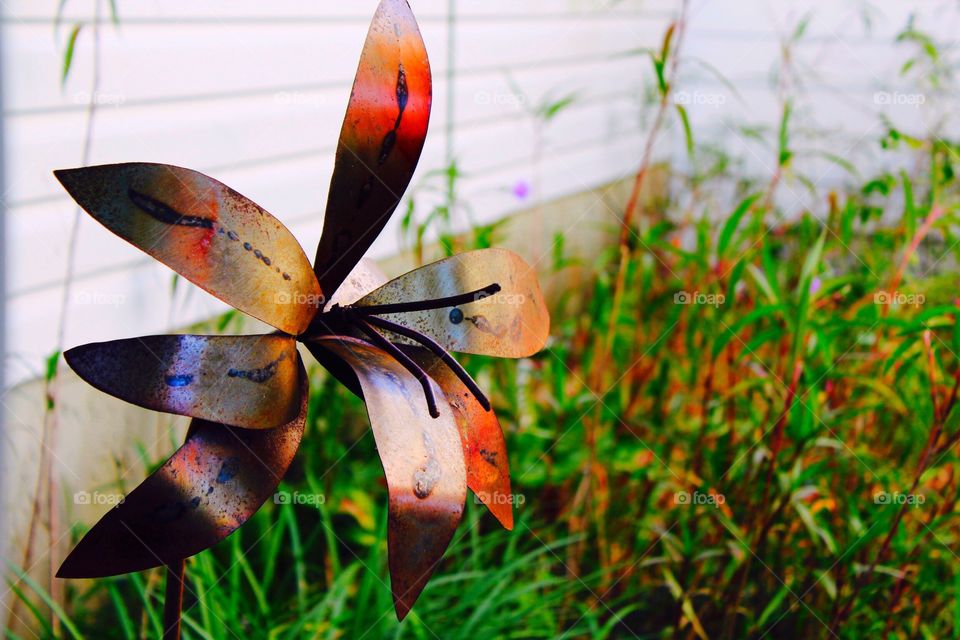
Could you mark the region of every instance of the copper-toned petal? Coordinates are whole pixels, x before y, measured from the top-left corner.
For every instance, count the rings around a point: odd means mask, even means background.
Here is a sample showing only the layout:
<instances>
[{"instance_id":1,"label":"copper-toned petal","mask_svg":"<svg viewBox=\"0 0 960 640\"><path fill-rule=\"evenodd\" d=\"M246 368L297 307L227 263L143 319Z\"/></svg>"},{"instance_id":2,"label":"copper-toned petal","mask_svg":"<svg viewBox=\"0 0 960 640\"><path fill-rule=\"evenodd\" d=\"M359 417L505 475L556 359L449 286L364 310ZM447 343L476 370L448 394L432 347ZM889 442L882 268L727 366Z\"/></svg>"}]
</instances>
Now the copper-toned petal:
<instances>
[{"instance_id":1,"label":"copper-toned petal","mask_svg":"<svg viewBox=\"0 0 960 640\"><path fill-rule=\"evenodd\" d=\"M174 335L153 336L88 344L67 351L64 356L69 365L85 380L102 391L142 407L246 428L272 428L292 420L297 414L300 403L297 380L297 352L295 339L282 335L220 336Z\"/></svg>"},{"instance_id":2,"label":"copper-toned petal","mask_svg":"<svg viewBox=\"0 0 960 640\"><path fill-rule=\"evenodd\" d=\"M174 455L95 525L65 560L56 575L61 578L93 578L138 571L174 562L205 550L222 540L248 520L274 492L298 449L306 419L308 388L307 375L298 357L300 407L298 415L286 425L270 430L247 430L201 420L193 420L184 445Z\"/></svg>"},{"instance_id":3,"label":"copper-toned petal","mask_svg":"<svg viewBox=\"0 0 960 640\"><path fill-rule=\"evenodd\" d=\"M549 317L534 269L515 253L502 249L484 249L460 254L422 267L400 276L361 299L356 306L370 306L447 297L481 289L492 284L500 284L500 292L457 307L384 315L390 320L429 335L449 350L504 357L526 357L538 352L546 343L549 331ZM397 336L396 342L410 342Z\"/></svg>"},{"instance_id":4,"label":"copper-toned petal","mask_svg":"<svg viewBox=\"0 0 960 640\"><path fill-rule=\"evenodd\" d=\"M443 390L450 405L460 433L466 466L467 485L506 529L513 530L513 517L508 455L502 430L494 410L486 411L455 373L438 358L426 349L414 347L404 347L404 351L433 378Z\"/></svg>"},{"instance_id":5,"label":"copper-toned petal","mask_svg":"<svg viewBox=\"0 0 960 640\"><path fill-rule=\"evenodd\" d=\"M406 0L382 0L372 22L362 54L340 137L322 234L315 263L316 274L324 291L333 292L375 240L392 214L411 179L419 159L428 127L432 96L431 73L426 50L415 19Z\"/></svg>"},{"instance_id":6,"label":"copper-toned petal","mask_svg":"<svg viewBox=\"0 0 960 640\"><path fill-rule=\"evenodd\" d=\"M388 557L395 608L400 620L406 616L442 557L462 516L466 492L466 475L461 441L451 409L434 383L440 417L433 419L428 416L420 383L395 360L381 350L354 338L322 339L320 344L351 365L359 378L380 457L385 471L389 493Z\"/></svg>"},{"instance_id":7,"label":"copper-toned petal","mask_svg":"<svg viewBox=\"0 0 960 640\"><path fill-rule=\"evenodd\" d=\"M219 182L198 172L168 165L145 163L127 163L56 171L55 175L79 205L110 230L173 269L189 280L238 309L258 318L290 334L298 334L307 327L322 300L319 286L306 256L297 241L281 222L250 200Z\"/></svg>"}]
</instances>

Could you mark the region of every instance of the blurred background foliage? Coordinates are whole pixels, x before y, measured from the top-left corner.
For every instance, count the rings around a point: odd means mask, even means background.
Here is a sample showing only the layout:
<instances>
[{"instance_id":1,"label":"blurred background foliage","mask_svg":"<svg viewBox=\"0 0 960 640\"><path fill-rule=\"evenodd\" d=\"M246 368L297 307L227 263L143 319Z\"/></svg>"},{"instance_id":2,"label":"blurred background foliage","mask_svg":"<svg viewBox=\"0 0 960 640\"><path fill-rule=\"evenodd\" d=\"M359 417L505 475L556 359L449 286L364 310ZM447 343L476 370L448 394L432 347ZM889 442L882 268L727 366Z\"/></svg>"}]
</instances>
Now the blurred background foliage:
<instances>
[{"instance_id":1,"label":"blurred background foliage","mask_svg":"<svg viewBox=\"0 0 960 640\"><path fill-rule=\"evenodd\" d=\"M674 84L683 59L683 15L667 31L659 50L633 52L651 59L655 82L638 108L651 127L616 241L596 257L566 256L564 236L554 237L548 281L562 284L572 268L589 274L586 287L555 288L549 348L533 359L511 362L465 356L460 359L490 394L506 431L516 504L516 530L505 533L473 498L446 558L406 623L394 619L386 568L386 491L363 405L316 367L306 435L281 490L324 496L319 505L267 504L247 525L217 547L190 560L184 635L188 638L538 638L955 637L960 631L956 448L960 435L960 331L955 270L958 256L958 144L937 134L900 130L889 123L873 147L881 161L865 169L823 152L851 176L846 189L824 190L798 168L794 138L804 70L792 66L791 46L805 35L802 19L784 39L774 82L783 115L776 130L742 128L769 144L771 174L747 178L721 149L701 145ZM62 637L129 638L159 635L163 584L158 571L68 586L68 611L57 609ZM418 189L446 193L443 205L421 211L415 192L402 216L407 245L421 263L444 253L498 244L498 224L458 235L451 220L470 215L457 193L457 162L423 174ZM952 64L914 24L907 24L897 40L909 44L901 73L921 86L952 87ZM669 168L670 186L654 207L640 203L639 194L654 167L652 149L659 135L674 125L682 133L687 161ZM528 107L532 126L542 131L578 94L560 92ZM26 578L14 585L43 634L54 635L39 587ZM805 189L827 215L782 208L782 189ZM233 316L216 324L229 332Z\"/></svg>"}]
</instances>

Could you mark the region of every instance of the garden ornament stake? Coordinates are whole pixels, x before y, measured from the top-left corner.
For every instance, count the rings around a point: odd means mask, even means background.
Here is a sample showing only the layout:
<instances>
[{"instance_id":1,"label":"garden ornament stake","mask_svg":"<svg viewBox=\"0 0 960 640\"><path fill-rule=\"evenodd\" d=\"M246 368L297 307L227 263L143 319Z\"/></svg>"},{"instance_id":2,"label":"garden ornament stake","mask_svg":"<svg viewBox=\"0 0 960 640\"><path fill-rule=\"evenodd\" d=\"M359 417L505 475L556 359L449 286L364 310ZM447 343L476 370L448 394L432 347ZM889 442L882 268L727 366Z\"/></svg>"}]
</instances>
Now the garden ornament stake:
<instances>
[{"instance_id":1,"label":"garden ornament stake","mask_svg":"<svg viewBox=\"0 0 960 640\"><path fill-rule=\"evenodd\" d=\"M504 435L486 397L449 351L508 357L531 356L544 346L550 322L533 269L510 251L491 249L468 252L420 268L387 282L363 255L380 233L409 183L422 150L431 107L431 73L423 41L406 0L383 0L374 17L361 57L338 146L323 231L313 268L292 234L268 212L222 183L192 170L160 164L130 163L56 171L55 175L79 205L103 225L228 304L277 328L277 333L255 336L154 336L78 346L64 354L69 365L87 382L107 393L139 406L193 418L182 447L87 533L58 569L60 578L95 578L167 566L166 635L178 637L186 558L221 541L248 520L275 491L297 451L304 430L309 383L297 346L298 340L339 380L364 399L388 485L388 552L392 594L399 620L406 616L447 547L461 518L468 486L508 530L514 525Z\"/></svg>"}]
</instances>

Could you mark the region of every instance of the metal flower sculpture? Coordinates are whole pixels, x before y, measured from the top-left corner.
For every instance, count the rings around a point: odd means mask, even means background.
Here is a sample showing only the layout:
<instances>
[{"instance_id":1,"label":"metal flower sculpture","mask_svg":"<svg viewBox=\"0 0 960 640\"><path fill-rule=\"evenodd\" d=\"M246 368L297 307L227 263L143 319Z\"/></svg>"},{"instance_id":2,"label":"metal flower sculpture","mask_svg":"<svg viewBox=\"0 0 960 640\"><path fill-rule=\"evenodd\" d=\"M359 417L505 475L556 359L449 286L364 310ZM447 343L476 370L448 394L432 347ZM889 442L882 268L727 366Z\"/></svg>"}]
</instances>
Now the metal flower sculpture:
<instances>
[{"instance_id":1,"label":"metal flower sculpture","mask_svg":"<svg viewBox=\"0 0 960 640\"><path fill-rule=\"evenodd\" d=\"M100 390L137 405L193 418L183 446L93 527L64 561L57 575L62 578L94 578L168 566L167 613L168 637L178 637L185 559L217 543L243 524L274 492L297 451L303 433L309 385L296 342L301 342L329 371L365 401L389 489L388 550L391 587L398 619L406 616L442 556L462 516L468 486L508 530L513 526L507 456L501 428L485 396L448 350L513 358L533 355L546 343L549 320L533 269L509 251L492 249L464 253L420 268L387 282L363 256L385 225L414 173L427 131L431 102L431 74L424 44L406 0L382 0L365 43L340 138L322 236L313 268L293 235L268 212L222 183L192 170L159 164L131 163L56 171L55 175L82 208L109 229L212 294L279 330L260 336L156 336L84 345L66 352L65 359L81 377Z\"/></svg>"}]
</instances>

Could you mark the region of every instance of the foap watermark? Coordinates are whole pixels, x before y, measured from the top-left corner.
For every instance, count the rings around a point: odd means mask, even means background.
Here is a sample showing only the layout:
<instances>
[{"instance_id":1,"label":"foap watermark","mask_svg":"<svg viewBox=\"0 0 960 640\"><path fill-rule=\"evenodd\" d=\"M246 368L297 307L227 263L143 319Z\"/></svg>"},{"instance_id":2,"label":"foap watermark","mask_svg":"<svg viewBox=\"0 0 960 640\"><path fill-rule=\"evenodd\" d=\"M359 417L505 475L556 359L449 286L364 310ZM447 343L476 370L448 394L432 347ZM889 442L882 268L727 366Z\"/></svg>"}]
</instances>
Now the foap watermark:
<instances>
[{"instance_id":1,"label":"foap watermark","mask_svg":"<svg viewBox=\"0 0 960 640\"><path fill-rule=\"evenodd\" d=\"M874 103L878 105L901 106L908 106L919 107L927 102L925 94L919 93L913 93L889 92L881 91L874 94Z\"/></svg>"},{"instance_id":2,"label":"foap watermark","mask_svg":"<svg viewBox=\"0 0 960 640\"><path fill-rule=\"evenodd\" d=\"M285 491L279 491L274 494L273 498L274 504L289 504L296 505L319 506L325 504L326 500L324 494L318 493L308 493L296 491L291 492Z\"/></svg>"},{"instance_id":3,"label":"foap watermark","mask_svg":"<svg viewBox=\"0 0 960 640\"><path fill-rule=\"evenodd\" d=\"M96 91L92 93L84 92L78 92L73 95L73 103L81 105L86 105L93 104L99 106L111 106L118 107L122 105L126 102L126 97L122 94Z\"/></svg>"},{"instance_id":4,"label":"foap watermark","mask_svg":"<svg viewBox=\"0 0 960 640\"><path fill-rule=\"evenodd\" d=\"M318 95L313 95L309 93L300 91L285 91L278 92L273 95L274 102L280 105L287 106L304 106L318 109L324 106L324 100Z\"/></svg>"},{"instance_id":5,"label":"foap watermark","mask_svg":"<svg viewBox=\"0 0 960 640\"><path fill-rule=\"evenodd\" d=\"M526 499L524 494L518 493L486 492L474 493L474 504L510 505L517 506L525 505Z\"/></svg>"},{"instance_id":6,"label":"foap watermark","mask_svg":"<svg viewBox=\"0 0 960 640\"><path fill-rule=\"evenodd\" d=\"M519 109L526 104L526 98L523 94L501 91L480 91L475 93L474 98L475 103L481 105L488 105L507 106Z\"/></svg>"},{"instance_id":7,"label":"foap watermark","mask_svg":"<svg viewBox=\"0 0 960 640\"><path fill-rule=\"evenodd\" d=\"M512 293L508 293L501 291L496 293L489 293L483 292L477 293L474 297L474 301L483 301L489 304L496 304L514 306L518 306L523 305L526 301L526 297L524 294Z\"/></svg>"},{"instance_id":8,"label":"foap watermark","mask_svg":"<svg viewBox=\"0 0 960 640\"><path fill-rule=\"evenodd\" d=\"M890 292L888 291L877 291L874 295L874 303L880 305L893 305L918 307L925 303L925 295L918 293L905 293L897 291Z\"/></svg>"},{"instance_id":9,"label":"foap watermark","mask_svg":"<svg viewBox=\"0 0 960 640\"><path fill-rule=\"evenodd\" d=\"M896 492L885 492L881 491L873 495L873 500L876 505L900 505L919 506L924 504L927 498L922 494L916 494Z\"/></svg>"},{"instance_id":10,"label":"foap watermark","mask_svg":"<svg viewBox=\"0 0 960 640\"><path fill-rule=\"evenodd\" d=\"M691 492L683 491L679 491L674 494L674 502L678 505L706 505L718 507L726 503L726 499L724 494L716 493L706 493L698 491Z\"/></svg>"},{"instance_id":11,"label":"foap watermark","mask_svg":"<svg viewBox=\"0 0 960 640\"><path fill-rule=\"evenodd\" d=\"M82 491L74 493L73 500L74 504L79 505L101 505L116 506L124 502L124 495L117 493L103 493L96 491L92 492Z\"/></svg>"},{"instance_id":12,"label":"foap watermark","mask_svg":"<svg viewBox=\"0 0 960 640\"><path fill-rule=\"evenodd\" d=\"M695 92L681 91L674 94L674 103L678 105L687 106L709 106L714 108L718 108L726 103L727 97L722 93L693 91Z\"/></svg>"},{"instance_id":13,"label":"foap watermark","mask_svg":"<svg viewBox=\"0 0 960 640\"><path fill-rule=\"evenodd\" d=\"M692 292L682 291L674 293L674 303L685 305L706 305L718 307L725 303L725 295L721 293L713 294L704 293L697 291Z\"/></svg>"},{"instance_id":14,"label":"foap watermark","mask_svg":"<svg viewBox=\"0 0 960 640\"><path fill-rule=\"evenodd\" d=\"M126 303L126 297L122 294L118 293L91 291L82 290L74 292L73 297L74 303L78 305L87 305L110 306L118 307Z\"/></svg>"},{"instance_id":15,"label":"foap watermark","mask_svg":"<svg viewBox=\"0 0 960 640\"><path fill-rule=\"evenodd\" d=\"M293 293L285 291L281 291L276 294L275 299L276 304L285 305L289 304L315 306L322 308L326 303L326 299L324 295L320 294L310 294L297 292Z\"/></svg>"}]
</instances>

